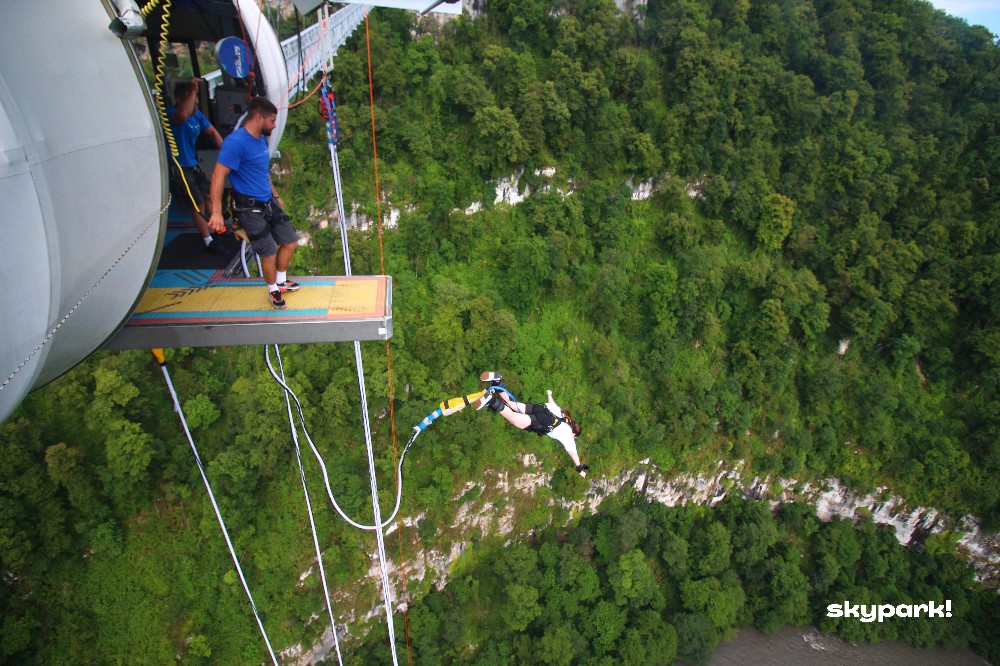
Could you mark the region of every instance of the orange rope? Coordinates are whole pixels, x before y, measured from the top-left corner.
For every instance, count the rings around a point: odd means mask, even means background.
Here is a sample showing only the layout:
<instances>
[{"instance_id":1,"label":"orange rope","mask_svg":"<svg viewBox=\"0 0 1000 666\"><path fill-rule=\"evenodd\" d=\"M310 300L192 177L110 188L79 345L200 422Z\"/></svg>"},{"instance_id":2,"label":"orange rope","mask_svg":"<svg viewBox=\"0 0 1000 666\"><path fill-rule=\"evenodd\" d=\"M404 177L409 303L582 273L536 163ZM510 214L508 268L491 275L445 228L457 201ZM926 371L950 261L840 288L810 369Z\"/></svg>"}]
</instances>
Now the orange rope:
<instances>
[{"instance_id":1,"label":"orange rope","mask_svg":"<svg viewBox=\"0 0 1000 666\"><path fill-rule=\"evenodd\" d=\"M279 101L278 104L282 104L289 96L291 91L298 83L307 63L321 43L322 39L317 39L309 51L301 61L298 71ZM325 21L322 28L325 31Z\"/></svg>"},{"instance_id":2,"label":"orange rope","mask_svg":"<svg viewBox=\"0 0 1000 666\"><path fill-rule=\"evenodd\" d=\"M381 274L385 275L385 257L383 241L383 227L381 211L381 197L379 181L372 67L369 24L367 13L365 19L366 48L367 52L372 135L376 206L377 212L380 265ZM397 436L394 412L394 386L391 359L391 349L388 337L385 342L387 361L387 372L393 457L393 468L397 470L395 481L398 493L400 479L396 463L397 457ZM397 516L400 563L399 572L403 596L407 595L406 579L404 561L404 551L402 511ZM407 606L404 615L405 636L407 649L408 665L413 664L407 601Z\"/></svg>"},{"instance_id":3,"label":"orange rope","mask_svg":"<svg viewBox=\"0 0 1000 666\"><path fill-rule=\"evenodd\" d=\"M276 107L280 110L286 109L291 109L296 107L302 104L310 99L319 89L322 85L327 79L326 75L324 74L319 82L307 96L302 99L283 107Z\"/></svg>"}]
</instances>

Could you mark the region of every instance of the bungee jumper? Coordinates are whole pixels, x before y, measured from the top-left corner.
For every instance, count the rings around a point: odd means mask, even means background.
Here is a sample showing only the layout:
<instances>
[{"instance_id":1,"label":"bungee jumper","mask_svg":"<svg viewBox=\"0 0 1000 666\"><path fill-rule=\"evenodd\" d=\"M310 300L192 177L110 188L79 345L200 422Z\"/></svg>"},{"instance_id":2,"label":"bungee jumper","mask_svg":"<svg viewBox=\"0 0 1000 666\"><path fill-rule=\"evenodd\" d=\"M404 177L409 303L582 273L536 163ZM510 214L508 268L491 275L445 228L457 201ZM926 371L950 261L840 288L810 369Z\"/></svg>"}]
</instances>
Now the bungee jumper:
<instances>
[{"instance_id":1,"label":"bungee jumper","mask_svg":"<svg viewBox=\"0 0 1000 666\"><path fill-rule=\"evenodd\" d=\"M577 449L575 439L582 431L580 424L573 420L569 411L561 408L554 400L551 389L547 391L547 404L519 403L502 385L502 376L495 372L484 372L480 377L481 381L490 384L485 393L476 403L477 411L485 407L491 411L499 413L511 424L521 429L533 432L540 436L546 435L560 442L572 459L577 472L585 478L589 466L581 463Z\"/></svg>"},{"instance_id":2,"label":"bungee jumper","mask_svg":"<svg viewBox=\"0 0 1000 666\"><path fill-rule=\"evenodd\" d=\"M509 422L518 428L534 432L540 436L547 435L561 443L573 461L576 471L585 478L590 465L581 464L575 440L582 430L580 424L573 420L569 411L563 409L554 401L551 390L547 391L548 402L543 404L517 402L516 398L502 385L502 375L496 372L487 371L480 374L480 381L487 385L483 390L441 402L438 408L432 412L413 428L413 434L404 450L404 455L416 438L438 418L456 413L468 406L475 406L476 411L486 407L491 411L499 413Z\"/></svg>"}]
</instances>

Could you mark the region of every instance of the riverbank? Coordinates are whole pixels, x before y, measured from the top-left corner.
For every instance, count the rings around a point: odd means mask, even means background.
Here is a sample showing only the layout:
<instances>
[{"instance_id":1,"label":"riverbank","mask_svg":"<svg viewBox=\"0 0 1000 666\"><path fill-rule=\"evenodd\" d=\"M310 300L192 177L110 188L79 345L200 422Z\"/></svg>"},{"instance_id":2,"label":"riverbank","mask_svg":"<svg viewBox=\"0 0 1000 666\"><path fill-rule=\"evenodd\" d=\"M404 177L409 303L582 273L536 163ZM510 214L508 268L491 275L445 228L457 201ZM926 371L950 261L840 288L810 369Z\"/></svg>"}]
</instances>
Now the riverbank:
<instances>
[{"instance_id":1,"label":"riverbank","mask_svg":"<svg viewBox=\"0 0 1000 666\"><path fill-rule=\"evenodd\" d=\"M708 666L770 666L774 664L789 666L842 666L846 664L869 664L881 666L912 666L916 664L934 664L938 666L989 666L989 662L969 650L952 651L941 647L922 649L897 641L886 641L878 643L851 644L835 636L824 635L813 627L793 627L787 626L774 635L766 636L754 627L745 628L733 639L719 646L708 661Z\"/></svg>"}]
</instances>

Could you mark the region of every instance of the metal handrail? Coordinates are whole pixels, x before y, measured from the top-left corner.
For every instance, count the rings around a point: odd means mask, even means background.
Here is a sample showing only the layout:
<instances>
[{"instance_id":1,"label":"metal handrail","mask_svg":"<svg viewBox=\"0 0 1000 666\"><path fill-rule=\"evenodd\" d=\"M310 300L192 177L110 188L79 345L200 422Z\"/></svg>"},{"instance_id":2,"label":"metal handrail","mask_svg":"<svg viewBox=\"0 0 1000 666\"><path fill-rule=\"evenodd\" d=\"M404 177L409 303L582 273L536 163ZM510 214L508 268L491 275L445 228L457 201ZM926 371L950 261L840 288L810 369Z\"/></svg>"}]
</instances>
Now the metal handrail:
<instances>
[{"instance_id":1,"label":"metal handrail","mask_svg":"<svg viewBox=\"0 0 1000 666\"><path fill-rule=\"evenodd\" d=\"M322 23L317 23L280 42L285 59L289 82L296 81L300 89L322 69L324 60L327 54L322 46L314 48L322 35ZM327 35L330 42L330 57L336 54L337 50L345 43L370 10L370 6L350 4L331 14L327 21ZM216 69L203 76L209 87L209 94L213 96L215 88L222 84L222 72ZM300 77L299 42L301 36L301 52L306 61L306 65Z\"/></svg>"}]
</instances>

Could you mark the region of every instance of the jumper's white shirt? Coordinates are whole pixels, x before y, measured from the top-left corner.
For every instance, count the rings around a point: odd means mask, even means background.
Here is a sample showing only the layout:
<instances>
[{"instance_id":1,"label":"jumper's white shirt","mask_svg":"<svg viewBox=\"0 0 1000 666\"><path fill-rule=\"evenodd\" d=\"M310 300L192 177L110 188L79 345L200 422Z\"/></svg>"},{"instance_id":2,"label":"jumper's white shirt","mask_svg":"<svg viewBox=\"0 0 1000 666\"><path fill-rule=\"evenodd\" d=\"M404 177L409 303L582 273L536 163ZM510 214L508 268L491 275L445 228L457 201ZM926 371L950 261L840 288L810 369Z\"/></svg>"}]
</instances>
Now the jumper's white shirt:
<instances>
[{"instance_id":1,"label":"jumper's white shirt","mask_svg":"<svg viewBox=\"0 0 1000 666\"><path fill-rule=\"evenodd\" d=\"M571 456L577 456L577 451L574 435L572 429L568 423L562 422L546 434L548 436L560 442ZM564 417L562 409L550 398L545 405L548 410L554 415L560 418Z\"/></svg>"}]
</instances>

